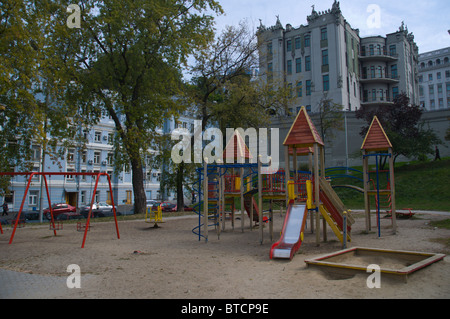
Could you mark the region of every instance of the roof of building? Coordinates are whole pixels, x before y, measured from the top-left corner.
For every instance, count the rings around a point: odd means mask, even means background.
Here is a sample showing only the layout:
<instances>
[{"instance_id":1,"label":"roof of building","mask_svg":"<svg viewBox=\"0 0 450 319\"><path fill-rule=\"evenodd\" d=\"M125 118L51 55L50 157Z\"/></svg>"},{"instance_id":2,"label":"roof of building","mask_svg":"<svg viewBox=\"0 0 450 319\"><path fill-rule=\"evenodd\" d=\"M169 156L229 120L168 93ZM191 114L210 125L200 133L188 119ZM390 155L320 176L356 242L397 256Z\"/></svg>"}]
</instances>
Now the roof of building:
<instances>
[{"instance_id":1,"label":"roof of building","mask_svg":"<svg viewBox=\"0 0 450 319\"><path fill-rule=\"evenodd\" d=\"M283 145L290 146L298 148L306 147L310 147L317 143L323 146L324 144L316 128L312 122L304 106L302 106L287 135Z\"/></svg>"},{"instance_id":2,"label":"roof of building","mask_svg":"<svg viewBox=\"0 0 450 319\"><path fill-rule=\"evenodd\" d=\"M386 150L393 147L389 139L379 121L375 115L374 117L361 147L363 149L369 151L377 151Z\"/></svg>"}]
</instances>

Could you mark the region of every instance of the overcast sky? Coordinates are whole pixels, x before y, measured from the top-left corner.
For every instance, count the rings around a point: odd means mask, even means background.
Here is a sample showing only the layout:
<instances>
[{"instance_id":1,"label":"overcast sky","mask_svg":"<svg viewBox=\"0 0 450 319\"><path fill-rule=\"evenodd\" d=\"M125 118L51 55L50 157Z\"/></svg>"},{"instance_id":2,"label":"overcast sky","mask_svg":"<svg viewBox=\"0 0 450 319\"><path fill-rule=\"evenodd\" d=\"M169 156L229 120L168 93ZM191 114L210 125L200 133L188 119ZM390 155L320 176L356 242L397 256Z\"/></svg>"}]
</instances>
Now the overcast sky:
<instances>
[{"instance_id":1,"label":"overcast sky","mask_svg":"<svg viewBox=\"0 0 450 319\"><path fill-rule=\"evenodd\" d=\"M340 7L343 15L353 28L359 28L361 37L372 35L384 35L397 31L403 20L409 31L413 33L420 53L426 52L450 46L450 35L448 31L450 27L450 0L340 0ZM259 19L267 27L275 24L277 15L279 15L282 25L290 24L294 27L307 24L306 18L311 12L311 6L315 5L315 11L324 11L332 7L333 0L219 0L226 14L216 18L216 23L217 30L221 30L226 25L236 25L245 18L254 30L260 24ZM379 16L379 20L375 19Z\"/></svg>"}]
</instances>

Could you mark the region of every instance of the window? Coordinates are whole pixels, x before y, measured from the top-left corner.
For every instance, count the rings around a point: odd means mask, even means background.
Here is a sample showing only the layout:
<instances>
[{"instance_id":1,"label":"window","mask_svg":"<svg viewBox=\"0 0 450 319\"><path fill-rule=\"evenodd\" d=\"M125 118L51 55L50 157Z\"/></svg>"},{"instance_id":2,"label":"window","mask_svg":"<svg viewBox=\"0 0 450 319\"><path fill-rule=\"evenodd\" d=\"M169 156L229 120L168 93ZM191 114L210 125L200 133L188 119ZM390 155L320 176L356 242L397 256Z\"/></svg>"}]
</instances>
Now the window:
<instances>
[{"instance_id":1,"label":"window","mask_svg":"<svg viewBox=\"0 0 450 319\"><path fill-rule=\"evenodd\" d=\"M394 44L395 45L390 45L389 48L389 54L392 56L396 56L396 45Z\"/></svg>"},{"instance_id":2,"label":"window","mask_svg":"<svg viewBox=\"0 0 450 319\"><path fill-rule=\"evenodd\" d=\"M372 89L372 101L376 101L376 89Z\"/></svg>"},{"instance_id":3,"label":"window","mask_svg":"<svg viewBox=\"0 0 450 319\"><path fill-rule=\"evenodd\" d=\"M423 81L423 77L421 74L419 77L419 83L422 83Z\"/></svg>"},{"instance_id":4,"label":"window","mask_svg":"<svg viewBox=\"0 0 450 319\"><path fill-rule=\"evenodd\" d=\"M295 49L300 49L301 47L301 39L302 38L298 37L296 38L295 39Z\"/></svg>"},{"instance_id":5,"label":"window","mask_svg":"<svg viewBox=\"0 0 450 319\"><path fill-rule=\"evenodd\" d=\"M323 75L323 90L325 91L329 91L329 75Z\"/></svg>"},{"instance_id":6,"label":"window","mask_svg":"<svg viewBox=\"0 0 450 319\"><path fill-rule=\"evenodd\" d=\"M74 181L74 176L72 175L65 175L66 179L66 181ZM76 171L73 169L67 169L67 173L70 173Z\"/></svg>"},{"instance_id":7,"label":"window","mask_svg":"<svg viewBox=\"0 0 450 319\"><path fill-rule=\"evenodd\" d=\"M322 28L321 31L321 40L327 40L327 28Z\"/></svg>"},{"instance_id":8,"label":"window","mask_svg":"<svg viewBox=\"0 0 450 319\"><path fill-rule=\"evenodd\" d=\"M431 100L430 101L430 108L433 109L435 108L435 100L433 99Z\"/></svg>"},{"instance_id":9,"label":"window","mask_svg":"<svg viewBox=\"0 0 450 319\"><path fill-rule=\"evenodd\" d=\"M69 163L73 163L75 160L75 155L74 157L75 150L73 149L69 149L68 151L67 158L67 162Z\"/></svg>"},{"instance_id":10,"label":"window","mask_svg":"<svg viewBox=\"0 0 450 319\"><path fill-rule=\"evenodd\" d=\"M307 96L311 95L311 80L307 80L306 83L306 94Z\"/></svg>"},{"instance_id":11,"label":"window","mask_svg":"<svg viewBox=\"0 0 450 319\"><path fill-rule=\"evenodd\" d=\"M94 154L94 164L100 164L101 156L101 152L99 151L95 151Z\"/></svg>"},{"instance_id":12,"label":"window","mask_svg":"<svg viewBox=\"0 0 450 319\"><path fill-rule=\"evenodd\" d=\"M419 96L424 96L424 93L423 86L419 86Z\"/></svg>"},{"instance_id":13,"label":"window","mask_svg":"<svg viewBox=\"0 0 450 319\"><path fill-rule=\"evenodd\" d=\"M267 51L268 59L272 59L273 55L273 51L272 42L269 42L267 45Z\"/></svg>"},{"instance_id":14,"label":"window","mask_svg":"<svg viewBox=\"0 0 450 319\"><path fill-rule=\"evenodd\" d=\"M288 52L292 51L292 40L287 40L286 43L286 48Z\"/></svg>"},{"instance_id":15,"label":"window","mask_svg":"<svg viewBox=\"0 0 450 319\"><path fill-rule=\"evenodd\" d=\"M371 45L369 45L369 49L370 55L374 55L374 47L371 43Z\"/></svg>"},{"instance_id":16,"label":"window","mask_svg":"<svg viewBox=\"0 0 450 319\"><path fill-rule=\"evenodd\" d=\"M371 73L371 77L372 79L375 78L375 68L376 67L372 66L370 68Z\"/></svg>"},{"instance_id":17,"label":"window","mask_svg":"<svg viewBox=\"0 0 450 319\"><path fill-rule=\"evenodd\" d=\"M429 85L429 94L434 94L434 86L433 85Z\"/></svg>"},{"instance_id":18,"label":"window","mask_svg":"<svg viewBox=\"0 0 450 319\"><path fill-rule=\"evenodd\" d=\"M305 35L304 38L304 46L306 47L310 47L310 35Z\"/></svg>"},{"instance_id":19,"label":"window","mask_svg":"<svg viewBox=\"0 0 450 319\"><path fill-rule=\"evenodd\" d=\"M391 68L391 78L396 79L397 79L398 75L397 70L397 65L392 65Z\"/></svg>"},{"instance_id":20,"label":"window","mask_svg":"<svg viewBox=\"0 0 450 319\"><path fill-rule=\"evenodd\" d=\"M288 60L287 63L287 74L290 75L292 74L292 60Z\"/></svg>"},{"instance_id":21,"label":"window","mask_svg":"<svg viewBox=\"0 0 450 319\"><path fill-rule=\"evenodd\" d=\"M39 145L32 145L32 156L31 160L36 162L40 161L41 155L41 149Z\"/></svg>"},{"instance_id":22,"label":"window","mask_svg":"<svg viewBox=\"0 0 450 319\"><path fill-rule=\"evenodd\" d=\"M95 131L94 140L94 142L101 142L101 134L103 134L99 131Z\"/></svg>"},{"instance_id":23,"label":"window","mask_svg":"<svg viewBox=\"0 0 450 319\"><path fill-rule=\"evenodd\" d=\"M296 73L300 73L301 71L301 58L297 58L296 61Z\"/></svg>"},{"instance_id":24,"label":"window","mask_svg":"<svg viewBox=\"0 0 450 319\"><path fill-rule=\"evenodd\" d=\"M438 101L439 107L439 108L443 108L444 106L442 97L441 99L440 97Z\"/></svg>"},{"instance_id":25,"label":"window","mask_svg":"<svg viewBox=\"0 0 450 319\"><path fill-rule=\"evenodd\" d=\"M428 76L428 80L431 81L433 80L433 78L432 74L429 74Z\"/></svg>"},{"instance_id":26,"label":"window","mask_svg":"<svg viewBox=\"0 0 450 319\"><path fill-rule=\"evenodd\" d=\"M310 56L306 56L305 59L305 71L310 71L311 69L311 58Z\"/></svg>"},{"instance_id":27,"label":"window","mask_svg":"<svg viewBox=\"0 0 450 319\"><path fill-rule=\"evenodd\" d=\"M306 110L307 112L311 112L311 105L306 105Z\"/></svg>"},{"instance_id":28,"label":"window","mask_svg":"<svg viewBox=\"0 0 450 319\"><path fill-rule=\"evenodd\" d=\"M450 78L450 70L446 70L445 72L445 76L446 78Z\"/></svg>"},{"instance_id":29,"label":"window","mask_svg":"<svg viewBox=\"0 0 450 319\"><path fill-rule=\"evenodd\" d=\"M322 50L322 65L328 65L328 50Z\"/></svg>"},{"instance_id":30,"label":"window","mask_svg":"<svg viewBox=\"0 0 450 319\"><path fill-rule=\"evenodd\" d=\"M438 94L442 94L443 92L442 88L442 84L438 84L437 87Z\"/></svg>"},{"instance_id":31,"label":"window","mask_svg":"<svg viewBox=\"0 0 450 319\"><path fill-rule=\"evenodd\" d=\"M36 206L38 203L39 191L35 190L30 190L29 193L28 200L29 198L28 204L31 206Z\"/></svg>"},{"instance_id":32,"label":"window","mask_svg":"<svg viewBox=\"0 0 450 319\"><path fill-rule=\"evenodd\" d=\"M447 96L450 96L450 83L447 83L446 86Z\"/></svg>"},{"instance_id":33,"label":"window","mask_svg":"<svg viewBox=\"0 0 450 319\"><path fill-rule=\"evenodd\" d=\"M299 81L296 86L297 90L297 97L302 97L302 81Z\"/></svg>"},{"instance_id":34,"label":"window","mask_svg":"<svg viewBox=\"0 0 450 319\"><path fill-rule=\"evenodd\" d=\"M267 72L267 76L269 81L271 81L273 78L273 65L272 63L268 63Z\"/></svg>"},{"instance_id":35,"label":"window","mask_svg":"<svg viewBox=\"0 0 450 319\"><path fill-rule=\"evenodd\" d=\"M86 164L87 162L87 152L85 149L83 152L82 150L81 157L81 162L82 164Z\"/></svg>"},{"instance_id":36,"label":"window","mask_svg":"<svg viewBox=\"0 0 450 319\"><path fill-rule=\"evenodd\" d=\"M81 204L85 204L86 202L86 191L81 191L81 192L80 198Z\"/></svg>"},{"instance_id":37,"label":"window","mask_svg":"<svg viewBox=\"0 0 450 319\"><path fill-rule=\"evenodd\" d=\"M399 91L398 87L393 87L392 90L393 99L394 99L398 96L399 92Z\"/></svg>"},{"instance_id":38,"label":"window","mask_svg":"<svg viewBox=\"0 0 450 319\"><path fill-rule=\"evenodd\" d=\"M107 164L109 165L113 165L114 161L114 154L112 153L108 153L107 158Z\"/></svg>"},{"instance_id":39,"label":"window","mask_svg":"<svg viewBox=\"0 0 450 319\"><path fill-rule=\"evenodd\" d=\"M108 133L108 143L109 145L113 145L114 138L114 134L112 133Z\"/></svg>"}]
</instances>

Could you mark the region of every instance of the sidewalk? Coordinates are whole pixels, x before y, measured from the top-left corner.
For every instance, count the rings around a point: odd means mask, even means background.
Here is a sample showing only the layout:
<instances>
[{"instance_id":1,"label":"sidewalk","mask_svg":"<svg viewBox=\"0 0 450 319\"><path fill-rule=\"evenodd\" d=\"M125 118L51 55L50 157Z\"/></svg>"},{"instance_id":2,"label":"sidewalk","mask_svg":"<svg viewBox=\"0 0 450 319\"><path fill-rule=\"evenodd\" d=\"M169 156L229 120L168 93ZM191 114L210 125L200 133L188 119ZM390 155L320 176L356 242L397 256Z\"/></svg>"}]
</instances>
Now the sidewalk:
<instances>
[{"instance_id":1,"label":"sidewalk","mask_svg":"<svg viewBox=\"0 0 450 319\"><path fill-rule=\"evenodd\" d=\"M61 297L68 290L66 282L67 278L66 276L48 276L19 272L8 270L0 269L0 299L44 299Z\"/></svg>"}]
</instances>

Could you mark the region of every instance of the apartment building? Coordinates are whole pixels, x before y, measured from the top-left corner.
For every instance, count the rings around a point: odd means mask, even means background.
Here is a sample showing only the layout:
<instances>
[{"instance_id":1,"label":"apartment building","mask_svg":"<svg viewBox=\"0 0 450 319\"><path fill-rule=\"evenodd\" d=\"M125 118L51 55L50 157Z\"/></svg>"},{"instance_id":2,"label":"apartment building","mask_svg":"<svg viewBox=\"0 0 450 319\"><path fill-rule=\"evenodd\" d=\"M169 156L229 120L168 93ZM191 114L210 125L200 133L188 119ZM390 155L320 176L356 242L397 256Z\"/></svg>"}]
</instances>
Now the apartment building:
<instances>
[{"instance_id":1,"label":"apartment building","mask_svg":"<svg viewBox=\"0 0 450 319\"><path fill-rule=\"evenodd\" d=\"M450 47L423 53L419 55L419 78L418 76L420 105L428 111L450 108Z\"/></svg>"},{"instance_id":2,"label":"apartment building","mask_svg":"<svg viewBox=\"0 0 450 319\"><path fill-rule=\"evenodd\" d=\"M40 145L33 145L33 156L31 160L33 172L105 172L110 174L114 201L116 205L125 204L132 204L134 198L133 191L131 166L125 165L119 172L114 172L114 155L113 142L115 131L115 124L109 117L104 117L96 125L81 131L87 142L85 147L81 148L74 147L67 149L64 156L57 158L46 155L43 162L42 157L42 151ZM95 177L68 175L66 176L52 176L47 178L52 203L66 203L79 208L89 204L94 194L95 202L105 202L110 203L111 196L106 176L100 177L97 191L93 194L94 188L96 182ZM151 159L147 157L144 161L144 187L147 199L173 199L175 193L161 189L160 182L161 176L168 168L160 167L156 169L150 165ZM21 205L28 179L20 174L12 178L9 188L10 194L2 198L0 195L0 203L6 201L11 211L18 211ZM24 210L35 210L39 211L41 198L41 176L34 176L24 202ZM167 119L156 132L160 134L168 134L177 127L184 127L193 130L193 118L188 114L184 114L178 118ZM48 203L45 188L42 188L42 208L48 207ZM157 152L150 150L151 155Z\"/></svg>"},{"instance_id":3,"label":"apartment building","mask_svg":"<svg viewBox=\"0 0 450 319\"><path fill-rule=\"evenodd\" d=\"M288 23L284 29L278 17L275 26L267 27L261 24L257 32L258 39L262 45L260 51L260 75L264 81L277 82L292 88L295 98L290 113L295 115L302 104L311 112L316 112L321 99L325 96L344 106L344 110L353 111L364 105L376 107L381 104L391 104L397 94L404 92L409 96L412 102L418 103L418 67L418 49L413 36L403 24L396 32L382 36L360 38L358 29L354 29L343 16L338 2L334 1L332 8L318 13L313 6L311 14L307 16L307 24L295 28Z\"/></svg>"}]
</instances>

